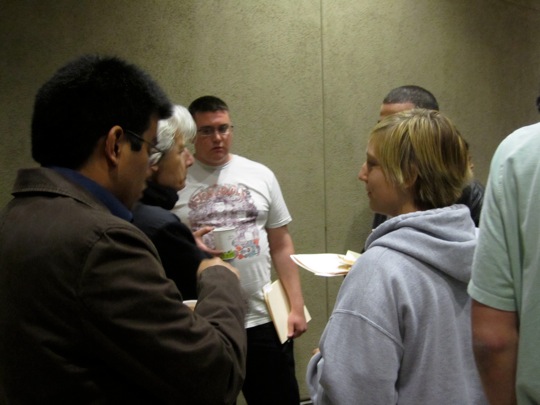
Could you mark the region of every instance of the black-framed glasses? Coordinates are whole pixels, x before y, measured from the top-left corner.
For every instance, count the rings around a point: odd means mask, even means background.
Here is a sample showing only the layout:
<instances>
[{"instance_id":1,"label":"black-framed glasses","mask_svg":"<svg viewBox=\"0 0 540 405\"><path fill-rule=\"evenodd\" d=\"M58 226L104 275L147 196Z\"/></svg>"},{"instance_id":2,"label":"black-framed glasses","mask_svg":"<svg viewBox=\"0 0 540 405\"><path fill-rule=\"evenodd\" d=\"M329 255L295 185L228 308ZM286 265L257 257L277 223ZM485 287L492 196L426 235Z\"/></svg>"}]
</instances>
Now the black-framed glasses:
<instances>
[{"instance_id":1,"label":"black-framed glasses","mask_svg":"<svg viewBox=\"0 0 540 405\"><path fill-rule=\"evenodd\" d=\"M234 127L235 126L227 124L223 124L216 127L210 126L205 126L198 129L197 130L197 134L203 137L208 137L212 136L217 132L220 136L225 137L229 135Z\"/></svg>"},{"instance_id":2,"label":"black-framed glasses","mask_svg":"<svg viewBox=\"0 0 540 405\"><path fill-rule=\"evenodd\" d=\"M159 153L164 154L165 152L159 148L154 144L148 141L141 136L134 132L126 129L125 132L137 139L149 145L148 151L149 155L151 155L155 153Z\"/></svg>"}]
</instances>

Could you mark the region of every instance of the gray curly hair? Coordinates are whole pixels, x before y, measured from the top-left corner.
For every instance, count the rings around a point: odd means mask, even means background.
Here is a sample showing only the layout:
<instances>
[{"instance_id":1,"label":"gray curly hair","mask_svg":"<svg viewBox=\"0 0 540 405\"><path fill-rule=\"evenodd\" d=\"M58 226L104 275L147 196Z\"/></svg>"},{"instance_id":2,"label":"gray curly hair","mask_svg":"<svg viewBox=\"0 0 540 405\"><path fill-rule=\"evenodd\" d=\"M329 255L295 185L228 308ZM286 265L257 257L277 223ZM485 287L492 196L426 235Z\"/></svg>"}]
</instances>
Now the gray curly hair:
<instances>
[{"instance_id":1,"label":"gray curly hair","mask_svg":"<svg viewBox=\"0 0 540 405\"><path fill-rule=\"evenodd\" d=\"M186 139L190 139L194 137L196 133L196 125L188 109L180 105L174 105L172 112L172 116L167 119L158 121L157 138L156 147L162 152L156 152L150 155L149 160L150 165L154 165L158 163L162 157L164 153L166 153L174 146L177 134L178 133Z\"/></svg>"}]
</instances>

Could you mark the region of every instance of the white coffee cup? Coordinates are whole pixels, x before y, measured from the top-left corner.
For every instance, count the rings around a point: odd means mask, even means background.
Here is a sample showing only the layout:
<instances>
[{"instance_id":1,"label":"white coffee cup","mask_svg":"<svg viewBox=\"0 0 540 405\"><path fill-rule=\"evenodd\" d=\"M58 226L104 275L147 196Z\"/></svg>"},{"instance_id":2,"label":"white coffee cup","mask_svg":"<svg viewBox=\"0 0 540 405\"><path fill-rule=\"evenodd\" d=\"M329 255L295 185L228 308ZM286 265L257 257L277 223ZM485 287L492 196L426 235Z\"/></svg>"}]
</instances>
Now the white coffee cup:
<instances>
[{"instance_id":1,"label":"white coffee cup","mask_svg":"<svg viewBox=\"0 0 540 405\"><path fill-rule=\"evenodd\" d=\"M234 242L236 235L236 231L234 227L220 227L213 230L215 248L224 252L219 256L224 260L229 260L234 259L236 255Z\"/></svg>"}]
</instances>

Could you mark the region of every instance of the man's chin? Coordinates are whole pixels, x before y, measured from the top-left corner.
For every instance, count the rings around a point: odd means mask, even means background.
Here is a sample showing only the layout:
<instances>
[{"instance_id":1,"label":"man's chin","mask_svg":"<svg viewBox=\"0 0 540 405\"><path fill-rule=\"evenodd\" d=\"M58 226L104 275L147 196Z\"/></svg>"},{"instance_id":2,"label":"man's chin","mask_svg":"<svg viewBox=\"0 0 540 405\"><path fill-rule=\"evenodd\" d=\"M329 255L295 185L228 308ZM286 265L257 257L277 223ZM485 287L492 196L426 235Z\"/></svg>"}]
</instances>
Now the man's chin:
<instances>
[{"instance_id":1,"label":"man's chin","mask_svg":"<svg viewBox=\"0 0 540 405\"><path fill-rule=\"evenodd\" d=\"M217 152L219 153L215 153L212 157L213 162L215 162L215 165L221 165L226 163L229 159L229 154L224 152Z\"/></svg>"}]
</instances>

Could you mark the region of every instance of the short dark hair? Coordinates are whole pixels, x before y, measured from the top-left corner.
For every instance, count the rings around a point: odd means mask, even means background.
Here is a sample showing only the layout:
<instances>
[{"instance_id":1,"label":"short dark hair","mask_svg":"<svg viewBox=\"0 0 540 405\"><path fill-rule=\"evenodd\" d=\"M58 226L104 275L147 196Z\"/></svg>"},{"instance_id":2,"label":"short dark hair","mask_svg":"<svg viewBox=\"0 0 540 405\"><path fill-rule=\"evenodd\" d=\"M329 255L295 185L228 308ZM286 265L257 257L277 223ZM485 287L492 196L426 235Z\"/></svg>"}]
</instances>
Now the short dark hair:
<instances>
[{"instance_id":1,"label":"short dark hair","mask_svg":"<svg viewBox=\"0 0 540 405\"><path fill-rule=\"evenodd\" d=\"M197 98L189 105L188 109L192 116L195 117L195 114L201 112L229 111L228 105L224 101L217 97L208 95Z\"/></svg>"},{"instance_id":2,"label":"short dark hair","mask_svg":"<svg viewBox=\"0 0 540 405\"><path fill-rule=\"evenodd\" d=\"M107 134L112 126L119 125L124 129L140 134L149 128L151 115L156 114L159 120L171 116L172 105L163 91L153 79L143 70L116 57L104 57L97 55L84 55L60 68L39 90L36 96L32 121L32 158L43 166L51 165L77 169L85 163L92 153L98 140ZM140 142L129 137L133 150L140 150Z\"/></svg>"},{"instance_id":3,"label":"short dark hair","mask_svg":"<svg viewBox=\"0 0 540 405\"><path fill-rule=\"evenodd\" d=\"M392 89L384 99L383 104L410 103L414 104L416 108L421 108L439 111L439 105L434 95L427 90L419 86L413 85L405 85Z\"/></svg>"}]
</instances>

